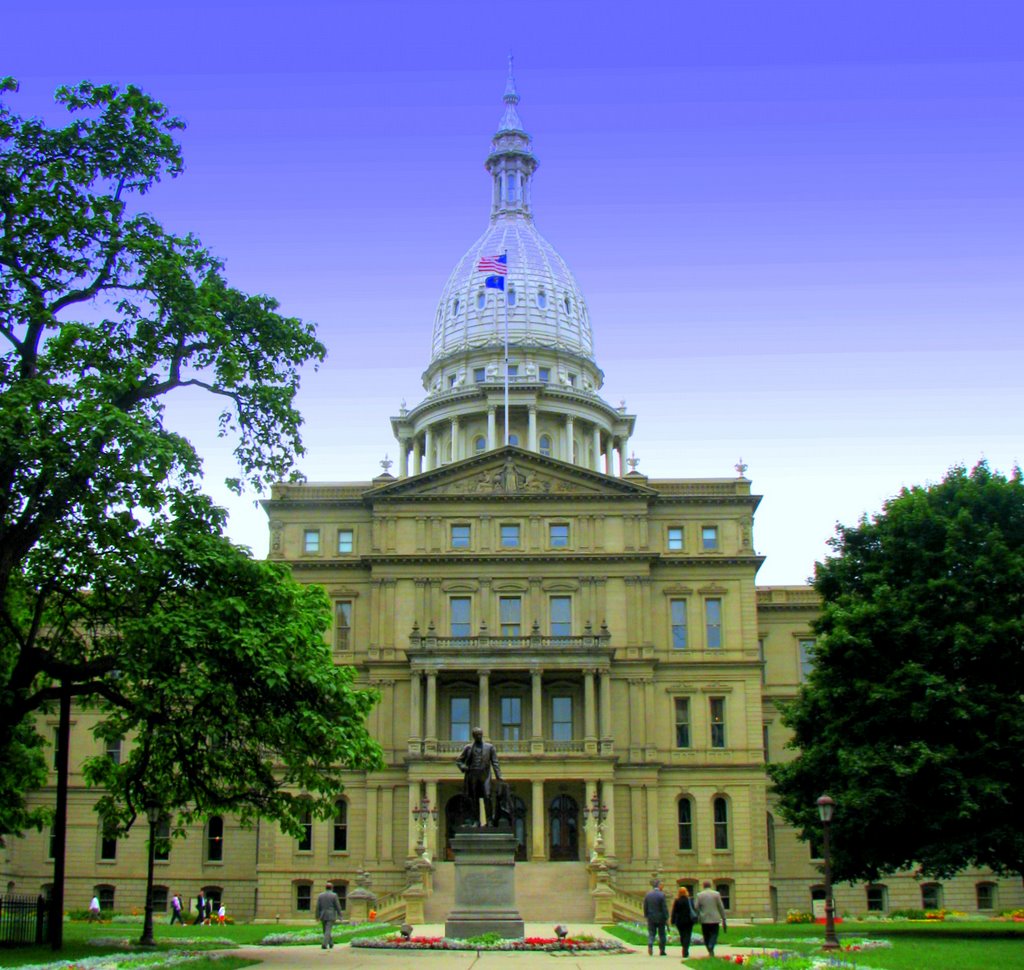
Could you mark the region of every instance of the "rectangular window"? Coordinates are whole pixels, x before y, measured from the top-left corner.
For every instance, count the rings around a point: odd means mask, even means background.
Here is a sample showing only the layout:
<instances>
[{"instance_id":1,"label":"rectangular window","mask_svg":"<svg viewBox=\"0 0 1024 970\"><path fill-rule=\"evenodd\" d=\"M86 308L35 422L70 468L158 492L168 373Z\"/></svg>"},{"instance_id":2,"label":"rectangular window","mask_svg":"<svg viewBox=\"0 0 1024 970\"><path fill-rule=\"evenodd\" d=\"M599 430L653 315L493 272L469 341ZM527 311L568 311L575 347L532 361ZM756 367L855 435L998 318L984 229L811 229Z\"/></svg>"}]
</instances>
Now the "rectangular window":
<instances>
[{"instance_id":1,"label":"rectangular window","mask_svg":"<svg viewBox=\"0 0 1024 970\"><path fill-rule=\"evenodd\" d=\"M115 886L98 886L95 891L99 901L102 912L111 913L115 907Z\"/></svg>"},{"instance_id":2,"label":"rectangular window","mask_svg":"<svg viewBox=\"0 0 1024 970\"><path fill-rule=\"evenodd\" d=\"M167 887L161 886L154 886L152 892L152 904L154 913L166 913L168 906L168 891Z\"/></svg>"},{"instance_id":3,"label":"rectangular window","mask_svg":"<svg viewBox=\"0 0 1024 970\"><path fill-rule=\"evenodd\" d=\"M335 645L337 650L347 650L351 649L352 602L347 600L336 601L335 608Z\"/></svg>"},{"instance_id":4,"label":"rectangular window","mask_svg":"<svg viewBox=\"0 0 1024 970\"><path fill-rule=\"evenodd\" d=\"M762 685L765 685L767 681L766 672L766 664L765 643L764 638L758 638L758 650L760 669L760 676Z\"/></svg>"},{"instance_id":5,"label":"rectangular window","mask_svg":"<svg viewBox=\"0 0 1024 970\"><path fill-rule=\"evenodd\" d=\"M452 597L450 601L451 637L469 637L471 633L471 599L467 597Z\"/></svg>"},{"instance_id":6,"label":"rectangular window","mask_svg":"<svg viewBox=\"0 0 1024 970\"><path fill-rule=\"evenodd\" d=\"M457 374L453 374L448 376L448 385L451 389L456 386L457 378Z\"/></svg>"},{"instance_id":7,"label":"rectangular window","mask_svg":"<svg viewBox=\"0 0 1024 970\"><path fill-rule=\"evenodd\" d=\"M813 668L813 656L815 645L815 639L801 639L798 641L799 653L800 675L800 683L806 682Z\"/></svg>"},{"instance_id":8,"label":"rectangular window","mask_svg":"<svg viewBox=\"0 0 1024 970\"><path fill-rule=\"evenodd\" d=\"M549 545L553 548L564 548L568 547L569 541L569 528L568 524L560 523L551 523L549 526Z\"/></svg>"},{"instance_id":9,"label":"rectangular window","mask_svg":"<svg viewBox=\"0 0 1024 970\"><path fill-rule=\"evenodd\" d=\"M714 799L713 808L714 848L718 850L727 850L729 846L728 815L728 804L725 798L719 797Z\"/></svg>"},{"instance_id":10,"label":"rectangular window","mask_svg":"<svg viewBox=\"0 0 1024 970\"><path fill-rule=\"evenodd\" d=\"M159 861L169 861L171 842L170 820L165 816L160 819L155 827L154 835L155 837L154 858Z\"/></svg>"},{"instance_id":11,"label":"rectangular window","mask_svg":"<svg viewBox=\"0 0 1024 970\"><path fill-rule=\"evenodd\" d=\"M517 741L521 739L522 716L522 705L520 697L513 696L501 697L501 725L502 739L506 741Z\"/></svg>"},{"instance_id":12,"label":"rectangular window","mask_svg":"<svg viewBox=\"0 0 1024 970\"><path fill-rule=\"evenodd\" d=\"M507 369L508 377L518 377L518 364L510 364Z\"/></svg>"},{"instance_id":13,"label":"rectangular window","mask_svg":"<svg viewBox=\"0 0 1024 970\"><path fill-rule=\"evenodd\" d=\"M725 748L725 718L724 714L725 698L718 697L709 699L710 729L710 742L712 748Z\"/></svg>"},{"instance_id":14,"label":"rectangular window","mask_svg":"<svg viewBox=\"0 0 1024 970\"><path fill-rule=\"evenodd\" d=\"M521 636L521 599L517 597L511 597L501 596L499 600L499 613L501 636Z\"/></svg>"},{"instance_id":15,"label":"rectangular window","mask_svg":"<svg viewBox=\"0 0 1024 970\"><path fill-rule=\"evenodd\" d=\"M468 549L470 546L470 537L471 539L470 525L466 524L452 524L451 529L450 544L452 549Z\"/></svg>"},{"instance_id":16,"label":"rectangular window","mask_svg":"<svg viewBox=\"0 0 1024 970\"><path fill-rule=\"evenodd\" d=\"M338 531L337 552L340 554L352 554L354 546L354 534L352 529L341 529Z\"/></svg>"},{"instance_id":17,"label":"rectangular window","mask_svg":"<svg viewBox=\"0 0 1024 970\"><path fill-rule=\"evenodd\" d=\"M995 898L996 886L992 883L980 883L976 885L976 896L977 908L980 910L991 910L995 909Z\"/></svg>"},{"instance_id":18,"label":"rectangular window","mask_svg":"<svg viewBox=\"0 0 1024 970\"><path fill-rule=\"evenodd\" d=\"M112 833L104 832L101 837L100 856L101 860L110 861L116 860L117 856L117 846L118 840Z\"/></svg>"},{"instance_id":19,"label":"rectangular window","mask_svg":"<svg viewBox=\"0 0 1024 970\"><path fill-rule=\"evenodd\" d=\"M305 852L312 851L312 816L310 811L306 811L302 817L301 823L302 833L297 840L296 847L298 851Z\"/></svg>"},{"instance_id":20,"label":"rectangular window","mask_svg":"<svg viewBox=\"0 0 1024 970\"><path fill-rule=\"evenodd\" d=\"M940 884L934 883L926 884L921 887L922 904L922 908L926 910L937 910L942 908L942 888Z\"/></svg>"},{"instance_id":21,"label":"rectangular window","mask_svg":"<svg viewBox=\"0 0 1024 970\"><path fill-rule=\"evenodd\" d=\"M568 696L554 696L552 700L552 739L558 741L570 741L573 737L573 711L572 698Z\"/></svg>"},{"instance_id":22,"label":"rectangular window","mask_svg":"<svg viewBox=\"0 0 1024 970\"><path fill-rule=\"evenodd\" d=\"M668 527L667 540L667 547L669 551L683 551L683 527Z\"/></svg>"},{"instance_id":23,"label":"rectangular window","mask_svg":"<svg viewBox=\"0 0 1024 970\"><path fill-rule=\"evenodd\" d=\"M116 765L120 765L122 756L122 739L116 738L106 742L106 756Z\"/></svg>"},{"instance_id":24,"label":"rectangular window","mask_svg":"<svg viewBox=\"0 0 1024 970\"><path fill-rule=\"evenodd\" d=\"M312 887L308 884L298 884L296 887L296 910L299 912L311 912Z\"/></svg>"},{"instance_id":25,"label":"rectangular window","mask_svg":"<svg viewBox=\"0 0 1024 970\"><path fill-rule=\"evenodd\" d=\"M333 851L338 852L347 851L347 803L343 800L339 800L336 804L336 809L333 824Z\"/></svg>"},{"instance_id":26,"label":"rectangular window","mask_svg":"<svg viewBox=\"0 0 1024 970\"><path fill-rule=\"evenodd\" d=\"M723 881L714 883L715 888L719 893L722 899L723 907L727 912L732 911L732 897L731 893L732 887L732 883Z\"/></svg>"},{"instance_id":27,"label":"rectangular window","mask_svg":"<svg viewBox=\"0 0 1024 970\"><path fill-rule=\"evenodd\" d=\"M571 610L571 597L565 596L551 596L550 601L550 628L552 637L569 637L572 633Z\"/></svg>"},{"instance_id":28,"label":"rectangular window","mask_svg":"<svg viewBox=\"0 0 1024 970\"><path fill-rule=\"evenodd\" d=\"M550 368L546 367L539 367L538 372L539 380L546 383L550 381Z\"/></svg>"},{"instance_id":29,"label":"rectangular window","mask_svg":"<svg viewBox=\"0 0 1024 970\"><path fill-rule=\"evenodd\" d=\"M689 799L684 797L679 799L677 805L678 839L678 850L683 851L692 851L693 845L692 804Z\"/></svg>"},{"instance_id":30,"label":"rectangular window","mask_svg":"<svg viewBox=\"0 0 1024 970\"><path fill-rule=\"evenodd\" d=\"M672 648L677 649L685 649L687 645L687 601L682 599L675 599L670 601L670 610L672 641Z\"/></svg>"},{"instance_id":31,"label":"rectangular window","mask_svg":"<svg viewBox=\"0 0 1024 970\"><path fill-rule=\"evenodd\" d=\"M473 369L473 378L475 383L484 383L486 379L486 369L483 367L478 367Z\"/></svg>"},{"instance_id":32,"label":"rectangular window","mask_svg":"<svg viewBox=\"0 0 1024 970\"><path fill-rule=\"evenodd\" d=\"M705 599L705 613L706 647L710 649L722 648L722 600L717 598Z\"/></svg>"},{"instance_id":33,"label":"rectangular window","mask_svg":"<svg viewBox=\"0 0 1024 970\"><path fill-rule=\"evenodd\" d=\"M51 827L49 831L48 848L47 860L54 860L56 853L56 835L55 828Z\"/></svg>"},{"instance_id":34,"label":"rectangular window","mask_svg":"<svg viewBox=\"0 0 1024 970\"><path fill-rule=\"evenodd\" d=\"M769 744L769 726L766 724L762 724L763 756L766 764L770 761Z\"/></svg>"},{"instance_id":35,"label":"rectangular window","mask_svg":"<svg viewBox=\"0 0 1024 970\"><path fill-rule=\"evenodd\" d=\"M577 376L575 373L569 372L567 376L569 385L575 387L577 383Z\"/></svg>"},{"instance_id":36,"label":"rectangular window","mask_svg":"<svg viewBox=\"0 0 1024 970\"><path fill-rule=\"evenodd\" d=\"M703 551L716 551L718 548L718 528L715 526L703 526L701 531L702 541L702 547Z\"/></svg>"},{"instance_id":37,"label":"rectangular window","mask_svg":"<svg viewBox=\"0 0 1024 970\"><path fill-rule=\"evenodd\" d=\"M518 548L520 545L520 526L517 524L502 524L500 527L500 545L504 548Z\"/></svg>"},{"instance_id":38,"label":"rectangular window","mask_svg":"<svg viewBox=\"0 0 1024 970\"><path fill-rule=\"evenodd\" d=\"M61 757L60 734L59 729L55 728L53 732L53 761L52 766L54 770L58 769Z\"/></svg>"},{"instance_id":39,"label":"rectangular window","mask_svg":"<svg viewBox=\"0 0 1024 970\"><path fill-rule=\"evenodd\" d=\"M460 696L450 698L451 728L451 740L465 742L470 740L471 727L470 698Z\"/></svg>"},{"instance_id":40,"label":"rectangular window","mask_svg":"<svg viewBox=\"0 0 1024 970\"><path fill-rule=\"evenodd\" d=\"M305 529L304 533L303 548L305 553L318 553L320 550L320 533L318 529Z\"/></svg>"},{"instance_id":41,"label":"rectangular window","mask_svg":"<svg viewBox=\"0 0 1024 970\"><path fill-rule=\"evenodd\" d=\"M676 698L674 702L675 712L675 746L682 749L690 747L690 711L689 700L685 698Z\"/></svg>"}]
</instances>

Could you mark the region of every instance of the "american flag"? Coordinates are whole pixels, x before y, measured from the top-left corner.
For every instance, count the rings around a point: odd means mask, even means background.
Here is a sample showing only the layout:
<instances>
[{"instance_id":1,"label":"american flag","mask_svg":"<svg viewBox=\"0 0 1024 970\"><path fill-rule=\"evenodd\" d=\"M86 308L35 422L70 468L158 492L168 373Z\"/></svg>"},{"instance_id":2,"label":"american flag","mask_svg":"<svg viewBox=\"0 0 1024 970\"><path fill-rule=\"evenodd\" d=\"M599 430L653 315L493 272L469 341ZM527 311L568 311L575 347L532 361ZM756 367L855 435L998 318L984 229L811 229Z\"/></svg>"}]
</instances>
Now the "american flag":
<instances>
[{"instance_id":1,"label":"american flag","mask_svg":"<svg viewBox=\"0 0 1024 970\"><path fill-rule=\"evenodd\" d=\"M486 272L504 276L507 275L507 254L504 253L497 256L486 256L479 259L477 266L478 272Z\"/></svg>"}]
</instances>

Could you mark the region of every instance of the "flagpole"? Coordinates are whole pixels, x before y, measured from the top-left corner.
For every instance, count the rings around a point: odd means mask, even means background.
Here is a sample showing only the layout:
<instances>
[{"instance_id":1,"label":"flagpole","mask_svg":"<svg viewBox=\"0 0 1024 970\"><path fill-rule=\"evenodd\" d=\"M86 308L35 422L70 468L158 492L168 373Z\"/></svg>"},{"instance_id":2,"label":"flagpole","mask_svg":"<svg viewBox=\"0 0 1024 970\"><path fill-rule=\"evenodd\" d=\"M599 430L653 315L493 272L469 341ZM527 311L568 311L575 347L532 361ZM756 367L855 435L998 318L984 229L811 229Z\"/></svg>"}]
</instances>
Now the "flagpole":
<instances>
[{"instance_id":1,"label":"flagpole","mask_svg":"<svg viewBox=\"0 0 1024 970\"><path fill-rule=\"evenodd\" d=\"M503 289L504 319L504 443L507 448L509 444L509 377L508 306L507 289L508 275L505 279L506 285ZM506 258L507 265L507 248L503 254Z\"/></svg>"}]
</instances>

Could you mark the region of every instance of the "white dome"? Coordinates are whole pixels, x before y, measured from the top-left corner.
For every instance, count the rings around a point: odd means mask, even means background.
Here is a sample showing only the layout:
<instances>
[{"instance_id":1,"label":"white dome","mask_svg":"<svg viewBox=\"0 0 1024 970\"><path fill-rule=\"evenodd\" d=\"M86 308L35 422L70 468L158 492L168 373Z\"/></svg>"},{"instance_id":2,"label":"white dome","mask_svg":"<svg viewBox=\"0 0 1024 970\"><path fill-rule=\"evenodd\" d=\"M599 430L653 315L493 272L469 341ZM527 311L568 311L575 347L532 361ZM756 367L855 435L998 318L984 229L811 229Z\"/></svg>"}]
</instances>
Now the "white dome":
<instances>
[{"instance_id":1,"label":"white dome","mask_svg":"<svg viewBox=\"0 0 1024 970\"><path fill-rule=\"evenodd\" d=\"M436 313L432 344L432 362L453 353L504 344L505 308L507 302L509 344L519 347L541 347L568 352L593 360L593 342L586 304L574 277L563 258L539 232L528 217L518 213L510 217L499 217L459 260L446 283ZM504 291L485 287L486 272L477 270L478 260L485 256L497 256L507 251L508 272Z\"/></svg>"}]
</instances>

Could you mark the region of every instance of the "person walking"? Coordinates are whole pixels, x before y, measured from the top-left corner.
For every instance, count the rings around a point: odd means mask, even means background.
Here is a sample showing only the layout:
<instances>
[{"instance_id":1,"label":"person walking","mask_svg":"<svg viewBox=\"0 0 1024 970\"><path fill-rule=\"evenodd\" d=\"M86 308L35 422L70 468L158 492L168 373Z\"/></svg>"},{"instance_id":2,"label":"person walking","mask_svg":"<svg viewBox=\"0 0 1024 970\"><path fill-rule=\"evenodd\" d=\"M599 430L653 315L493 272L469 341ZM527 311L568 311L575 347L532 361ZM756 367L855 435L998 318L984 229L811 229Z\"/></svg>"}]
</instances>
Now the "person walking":
<instances>
[{"instance_id":1,"label":"person walking","mask_svg":"<svg viewBox=\"0 0 1024 970\"><path fill-rule=\"evenodd\" d=\"M184 924L182 909L182 902L179 894L174 894L171 901L171 912L170 925L174 924L176 920L182 925Z\"/></svg>"},{"instance_id":2,"label":"person walking","mask_svg":"<svg viewBox=\"0 0 1024 970\"><path fill-rule=\"evenodd\" d=\"M201 925L206 918L207 912L207 903L203 892L201 889L196 900L196 906L197 914L195 919L193 925Z\"/></svg>"},{"instance_id":3,"label":"person walking","mask_svg":"<svg viewBox=\"0 0 1024 970\"><path fill-rule=\"evenodd\" d=\"M316 917L322 924L324 936L323 935L322 949L328 949L334 947L333 934L333 923L341 919L343 914L339 898L333 890L333 884L328 881L325 890L317 896Z\"/></svg>"},{"instance_id":4,"label":"person walking","mask_svg":"<svg viewBox=\"0 0 1024 970\"><path fill-rule=\"evenodd\" d=\"M710 881L704 880L702 890L695 899L695 906L697 917L700 923L704 943L708 950L709 956L714 957L714 951L717 944L720 923L723 934L727 931L726 915L721 895L713 889Z\"/></svg>"},{"instance_id":5,"label":"person walking","mask_svg":"<svg viewBox=\"0 0 1024 970\"><path fill-rule=\"evenodd\" d=\"M101 906L97 895L94 895L91 900L89 907L89 922L101 920Z\"/></svg>"},{"instance_id":6,"label":"person walking","mask_svg":"<svg viewBox=\"0 0 1024 970\"><path fill-rule=\"evenodd\" d=\"M697 914L686 886L680 886L676 898L673 903L669 920L679 933L682 950L682 956L684 960L689 957L689 952L694 924L697 920Z\"/></svg>"},{"instance_id":7,"label":"person walking","mask_svg":"<svg viewBox=\"0 0 1024 970\"><path fill-rule=\"evenodd\" d=\"M658 939L660 955L666 957L667 933L667 926L669 915L667 900L661 887L661 881L656 879L652 881L652 888L644 898L643 909L648 929L648 956L653 955L653 947L656 934Z\"/></svg>"}]
</instances>

